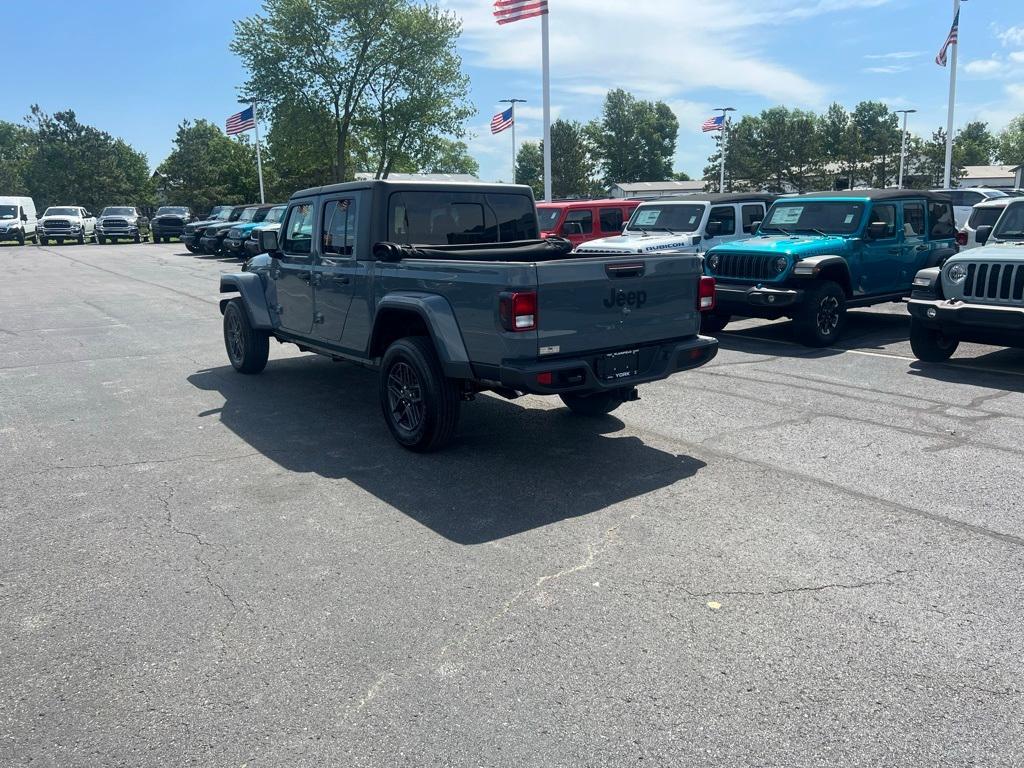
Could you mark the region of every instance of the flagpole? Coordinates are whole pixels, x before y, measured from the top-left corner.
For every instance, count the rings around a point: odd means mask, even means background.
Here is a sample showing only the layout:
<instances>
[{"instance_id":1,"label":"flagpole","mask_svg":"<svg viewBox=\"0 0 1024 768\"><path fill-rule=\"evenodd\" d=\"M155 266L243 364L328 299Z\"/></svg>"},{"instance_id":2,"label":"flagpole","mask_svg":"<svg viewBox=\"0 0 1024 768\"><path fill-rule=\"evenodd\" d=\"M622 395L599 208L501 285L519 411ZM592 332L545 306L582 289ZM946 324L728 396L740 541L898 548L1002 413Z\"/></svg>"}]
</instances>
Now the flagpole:
<instances>
[{"instance_id":1,"label":"flagpole","mask_svg":"<svg viewBox=\"0 0 1024 768\"><path fill-rule=\"evenodd\" d=\"M952 43L952 47L947 123L945 156L944 173L944 189L951 189L952 173L954 111L955 103L959 29L957 29L957 41ZM953 0L954 19L958 21L958 15L960 8L960 0Z\"/></svg>"},{"instance_id":2,"label":"flagpole","mask_svg":"<svg viewBox=\"0 0 1024 768\"><path fill-rule=\"evenodd\" d=\"M253 110L253 118L255 133L256 150L261 204L265 203L264 181L262 167L260 141L258 124L257 103L255 100L247 101L241 100L238 102L244 104L249 103Z\"/></svg>"},{"instance_id":3,"label":"flagpole","mask_svg":"<svg viewBox=\"0 0 1024 768\"><path fill-rule=\"evenodd\" d=\"M728 117L728 113L736 109L728 106L727 108L718 108L713 111L721 111L723 119L722 123L721 144L720 173L720 181L719 192L724 194L726 156L728 141L728 128L729 124Z\"/></svg>"},{"instance_id":4,"label":"flagpole","mask_svg":"<svg viewBox=\"0 0 1024 768\"><path fill-rule=\"evenodd\" d=\"M542 71L543 93L543 153L544 175L544 198L547 202L552 200L552 150L550 136L551 131L550 106L550 67L549 44L549 18L548 13L543 13L541 17L542 21Z\"/></svg>"},{"instance_id":5,"label":"flagpole","mask_svg":"<svg viewBox=\"0 0 1024 768\"><path fill-rule=\"evenodd\" d=\"M515 105L518 103L525 103L527 100L513 98L499 100L499 103L509 103L511 107L512 153L512 183L516 184L516 150L515 127Z\"/></svg>"}]
</instances>

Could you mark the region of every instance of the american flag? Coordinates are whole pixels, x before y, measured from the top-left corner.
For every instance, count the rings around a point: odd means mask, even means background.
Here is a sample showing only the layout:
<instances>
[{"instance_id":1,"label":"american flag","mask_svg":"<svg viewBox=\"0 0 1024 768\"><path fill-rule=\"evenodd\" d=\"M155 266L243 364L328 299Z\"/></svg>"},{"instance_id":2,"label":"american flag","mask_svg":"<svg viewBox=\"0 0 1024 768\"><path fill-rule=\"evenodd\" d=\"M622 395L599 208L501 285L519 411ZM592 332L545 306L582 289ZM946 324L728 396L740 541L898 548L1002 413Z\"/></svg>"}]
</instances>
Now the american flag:
<instances>
[{"instance_id":1,"label":"american flag","mask_svg":"<svg viewBox=\"0 0 1024 768\"><path fill-rule=\"evenodd\" d=\"M498 113L493 116L490 124L491 134L497 134L507 129L513 125L513 108L511 107L506 110Z\"/></svg>"},{"instance_id":2,"label":"american flag","mask_svg":"<svg viewBox=\"0 0 1024 768\"><path fill-rule=\"evenodd\" d=\"M946 40L935 59L936 64L940 66L945 67L947 63L947 53L950 46L958 43L958 34L959 10L957 10L949 33Z\"/></svg>"},{"instance_id":3,"label":"american flag","mask_svg":"<svg viewBox=\"0 0 1024 768\"><path fill-rule=\"evenodd\" d=\"M254 110L251 106L229 117L226 122L226 132L229 136L238 134L255 128Z\"/></svg>"},{"instance_id":4,"label":"american flag","mask_svg":"<svg viewBox=\"0 0 1024 768\"><path fill-rule=\"evenodd\" d=\"M717 116L711 117L704 121L702 125L702 132L719 131L723 130L724 127L725 115L719 115Z\"/></svg>"},{"instance_id":5,"label":"american flag","mask_svg":"<svg viewBox=\"0 0 1024 768\"><path fill-rule=\"evenodd\" d=\"M498 24L505 24L528 18L544 15L548 13L548 0L494 0L494 15Z\"/></svg>"}]
</instances>

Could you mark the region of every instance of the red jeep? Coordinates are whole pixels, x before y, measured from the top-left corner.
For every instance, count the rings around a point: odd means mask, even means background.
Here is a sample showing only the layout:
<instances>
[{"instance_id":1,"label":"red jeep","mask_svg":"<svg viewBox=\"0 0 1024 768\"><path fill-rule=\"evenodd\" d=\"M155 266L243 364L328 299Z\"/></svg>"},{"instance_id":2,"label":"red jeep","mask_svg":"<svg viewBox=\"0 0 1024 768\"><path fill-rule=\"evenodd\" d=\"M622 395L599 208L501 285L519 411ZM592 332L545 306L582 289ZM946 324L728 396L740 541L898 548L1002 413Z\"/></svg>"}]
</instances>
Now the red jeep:
<instances>
[{"instance_id":1,"label":"red jeep","mask_svg":"<svg viewBox=\"0 0 1024 768\"><path fill-rule=\"evenodd\" d=\"M587 241L621 234L624 223L628 221L633 211L643 201L626 199L605 199L601 200L578 200L541 203L536 206L542 237L559 236L570 240L574 248Z\"/></svg>"}]
</instances>

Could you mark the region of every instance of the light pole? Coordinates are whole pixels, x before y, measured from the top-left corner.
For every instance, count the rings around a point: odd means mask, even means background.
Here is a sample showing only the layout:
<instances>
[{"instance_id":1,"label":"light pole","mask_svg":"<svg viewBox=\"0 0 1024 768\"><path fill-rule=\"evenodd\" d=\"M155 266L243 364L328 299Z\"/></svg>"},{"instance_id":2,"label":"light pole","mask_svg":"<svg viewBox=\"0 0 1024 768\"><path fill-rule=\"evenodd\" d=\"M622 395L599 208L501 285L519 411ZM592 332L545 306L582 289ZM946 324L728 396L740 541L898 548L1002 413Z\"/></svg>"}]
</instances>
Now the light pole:
<instances>
[{"instance_id":1,"label":"light pole","mask_svg":"<svg viewBox=\"0 0 1024 768\"><path fill-rule=\"evenodd\" d=\"M512 183L516 184L516 151L515 128L515 105L518 103L526 103L526 100L513 98L499 100L499 103L510 103L512 111L512 121L511 125L512 137Z\"/></svg>"},{"instance_id":2,"label":"light pole","mask_svg":"<svg viewBox=\"0 0 1024 768\"><path fill-rule=\"evenodd\" d=\"M903 115L903 122L901 142L900 164L899 168L898 189L902 189L903 185L905 165L908 115L912 113L916 113L917 109L905 109L901 110L896 110L895 113Z\"/></svg>"},{"instance_id":3,"label":"light pole","mask_svg":"<svg viewBox=\"0 0 1024 768\"><path fill-rule=\"evenodd\" d=\"M256 148L261 204L265 202L264 183L263 179L259 133L257 108L255 99L239 99L237 103L251 105L253 112L253 120L254 124Z\"/></svg>"},{"instance_id":4,"label":"light pole","mask_svg":"<svg viewBox=\"0 0 1024 768\"><path fill-rule=\"evenodd\" d=\"M721 111L723 117L722 132L722 141L720 167L720 183L719 192L724 192L726 154L728 142L728 113L736 110L732 107L717 108L712 111Z\"/></svg>"}]
</instances>

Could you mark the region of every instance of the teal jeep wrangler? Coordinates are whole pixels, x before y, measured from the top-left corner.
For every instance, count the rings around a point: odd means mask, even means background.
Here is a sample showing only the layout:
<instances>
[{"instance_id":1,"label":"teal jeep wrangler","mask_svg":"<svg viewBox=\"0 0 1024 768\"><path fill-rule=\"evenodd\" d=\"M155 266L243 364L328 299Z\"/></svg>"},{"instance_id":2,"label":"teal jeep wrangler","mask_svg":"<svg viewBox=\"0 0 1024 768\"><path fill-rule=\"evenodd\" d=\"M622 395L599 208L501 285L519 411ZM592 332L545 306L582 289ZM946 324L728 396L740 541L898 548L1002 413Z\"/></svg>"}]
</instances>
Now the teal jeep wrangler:
<instances>
[{"instance_id":1,"label":"teal jeep wrangler","mask_svg":"<svg viewBox=\"0 0 1024 768\"><path fill-rule=\"evenodd\" d=\"M957 252L953 209L947 196L912 190L857 190L846 192L818 193L779 199L771 206L753 238L712 247L705 255L705 272L716 279L716 312L704 314L702 332L717 333L734 317L793 318L798 339L810 346L827 346L842 336L847 308L901 300L911 293L914 278L919 270L940 265Z\"/></svg>"}]
</instances>

